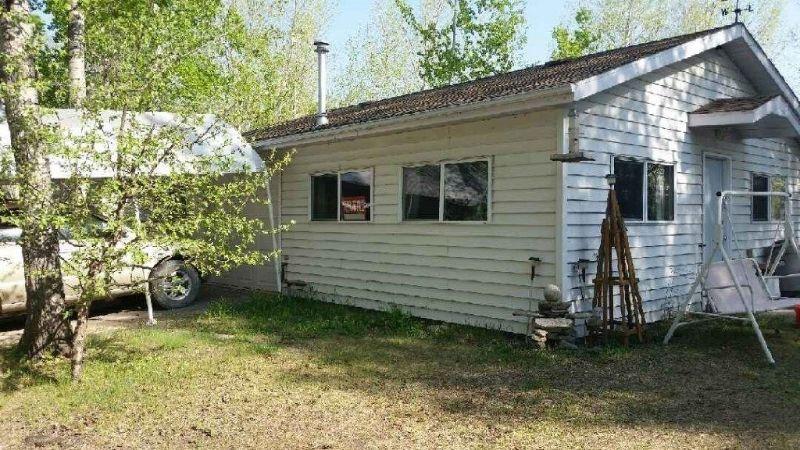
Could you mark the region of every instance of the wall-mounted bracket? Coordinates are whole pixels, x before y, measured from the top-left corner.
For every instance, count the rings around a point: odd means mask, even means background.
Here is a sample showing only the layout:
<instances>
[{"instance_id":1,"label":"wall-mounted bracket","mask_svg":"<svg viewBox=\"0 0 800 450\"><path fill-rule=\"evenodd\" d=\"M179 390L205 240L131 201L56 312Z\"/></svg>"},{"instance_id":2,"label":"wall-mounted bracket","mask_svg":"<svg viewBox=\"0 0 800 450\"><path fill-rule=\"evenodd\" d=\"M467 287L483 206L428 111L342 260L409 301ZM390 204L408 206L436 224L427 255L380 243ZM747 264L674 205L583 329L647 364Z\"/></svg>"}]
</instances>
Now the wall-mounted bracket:
<instances>
[{"instance_id":1,"label":"wall-mounted bracket","mask_svg":"<svg viewBox=\"0 0 800 450\"><path fill-rule=\"evenodd\" d=\"M529 261L531 264L531 280L532 282L535 278L536 274L536 266L542 262L541 258L535 257L531 257L530 256Z\"/></svg>"},{"instance_id":2,"label":"wall-mounted bracket","mask_svg":"<svg viewBox=\"0 0 800 450\"><path fill-rule=\"evenodd\" d=\"M550 158L551 161L558 162L566 163L579 162L594 161L595 159L588 156L582 151L573 152L552 154Z\"/></svg>"}]
</instances>

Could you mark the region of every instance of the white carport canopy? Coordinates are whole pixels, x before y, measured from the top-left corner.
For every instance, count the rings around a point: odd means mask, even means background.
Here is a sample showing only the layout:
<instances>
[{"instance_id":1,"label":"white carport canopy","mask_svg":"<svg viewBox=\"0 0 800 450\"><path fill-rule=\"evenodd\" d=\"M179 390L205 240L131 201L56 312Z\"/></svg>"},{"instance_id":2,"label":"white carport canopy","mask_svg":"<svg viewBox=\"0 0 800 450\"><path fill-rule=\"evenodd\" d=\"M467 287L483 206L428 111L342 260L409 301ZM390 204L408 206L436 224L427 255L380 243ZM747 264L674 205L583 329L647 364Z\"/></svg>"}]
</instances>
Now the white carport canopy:
<instances>
[{"instance_id":1,"label":"white carport canopy","mask_svg":"<svg viewBox=\"0 0 800 450\"><path fill-rule=\"evenodd\" d=\"M779 95L769 96L721 99L713 101L707 105L689 114L689 128L723 128L736 129L744 138L800 138L800 119L797 112Z\"/></svg>"},{"instance_id":2,"label":"white carport canopy","mask_svg":"<svg viewBox=\"0 0 800 450\"><path fill-rule=\"evenodd\" d=\"M229 172L244 171L259 171L264 169L264 162L236 128L223 122L213 115L200 115L184 117L168 112L150 112L132 113L128 112L125 126L133 126L137 133L146 133L172 127L185 130L185 145L179 149L180 170L190 172L193 159L214 156L221 156L229 160ZM80 139L91 135L94 139L94 147L97 152L107 153L109 157L99 159L109 161L109 166L97 162L88 175L92 178L107 178L113 174L110 164L117 150L117 141L123 115L122 111L104 111L96 115L91 115L75 109L59 109L44 117L43 121L46 125L57 126L65 139ZM50 159L52 179L68 179L71 173L69 163L57 157ZM0 156L10 151L10 132L4 116L0 115ZM175 167L159 166L154 175L165 175L174 171Z\"/></svg>"}]
</instances>

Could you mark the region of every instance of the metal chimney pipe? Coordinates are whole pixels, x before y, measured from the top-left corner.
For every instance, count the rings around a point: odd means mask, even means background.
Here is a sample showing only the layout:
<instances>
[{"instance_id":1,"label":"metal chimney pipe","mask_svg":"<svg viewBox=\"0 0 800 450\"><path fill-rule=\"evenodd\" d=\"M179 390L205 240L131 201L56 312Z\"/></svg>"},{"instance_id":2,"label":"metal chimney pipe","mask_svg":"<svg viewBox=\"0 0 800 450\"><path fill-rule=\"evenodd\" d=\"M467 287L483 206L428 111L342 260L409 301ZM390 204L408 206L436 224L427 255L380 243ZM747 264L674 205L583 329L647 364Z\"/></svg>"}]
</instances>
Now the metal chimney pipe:
<instances>
[{"instance_id":1,"label":"metal chimney pipe","mask_svg":"<svg viewBox=\"0 0 800 450\"><path fill-rule=\"evenodd\" d=\"M328 47L328 43L318 40L313 43L316 52L318 56L317 60L318 64L318 109L316 119L316 126L322 126L327 125L328 123L326 103L327 99L327 81L326 54L329 52Z\"/></svg>"}]
</instances>

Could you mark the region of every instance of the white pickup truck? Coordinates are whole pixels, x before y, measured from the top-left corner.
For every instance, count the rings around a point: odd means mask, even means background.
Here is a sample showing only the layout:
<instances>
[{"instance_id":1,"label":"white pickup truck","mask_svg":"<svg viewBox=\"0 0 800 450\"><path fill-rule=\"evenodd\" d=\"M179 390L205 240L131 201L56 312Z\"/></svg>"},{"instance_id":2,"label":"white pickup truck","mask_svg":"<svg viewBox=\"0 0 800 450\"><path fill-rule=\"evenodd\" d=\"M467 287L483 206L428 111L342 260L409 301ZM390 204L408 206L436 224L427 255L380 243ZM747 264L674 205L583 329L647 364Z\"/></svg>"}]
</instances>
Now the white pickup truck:
<instances>
[{"instance_id":1,"label":"white pickup truck","mask_svg":"<svg viewBox=\"0 0 800 450\"><path fill-rule=\"evenodd\" d=\"M185 262L168 249L156 247L146 249L150 259L143 267L136 267L114 274L115 282L122 287L111 292L113 298L141 291L146 284L153 298L160 306L168 309L184 307L195 301L200 290L201 278L196 268ZM23 268L22 252L19 243L21 232L19 228L8 227L0 222L0 316L11 316L26 313L26 297ZM65 276L64 283L66 301L71 302L77 301L76 283ZM63 258L68 260L75 247L63 239L60 244L60 250Z\"/></svg>"}]
</instances>

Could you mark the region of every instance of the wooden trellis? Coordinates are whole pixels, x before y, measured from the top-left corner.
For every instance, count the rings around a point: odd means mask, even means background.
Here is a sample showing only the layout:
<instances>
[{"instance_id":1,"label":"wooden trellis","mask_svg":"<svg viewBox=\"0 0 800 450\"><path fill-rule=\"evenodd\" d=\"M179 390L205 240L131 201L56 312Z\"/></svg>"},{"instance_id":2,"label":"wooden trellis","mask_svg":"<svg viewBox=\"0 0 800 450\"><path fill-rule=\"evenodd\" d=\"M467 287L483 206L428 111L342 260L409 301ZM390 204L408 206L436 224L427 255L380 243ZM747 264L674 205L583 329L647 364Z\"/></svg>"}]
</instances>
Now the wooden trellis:
<instances>
[{"instance_id":1,"label":"wooden trellis","mask_svg":"<svg viewBox=\"0 0 800 450\"><path fill-rule=\"evenodd\" d=\"M599 327L590 330L590 337L607 342L610 334L616 331L622 334L624 344L628 346L629 336L636 334L641 342L643 338L645 320L641 297L628 239L627 232L617 199L612 179L608 195L606 215L602 223L600 248L598 252L597 273L594 283L594 293L593 306L600 309L602 315L599 322ZM618 292L619 302L614 301Z\"/></svg>"}]
</instances>

